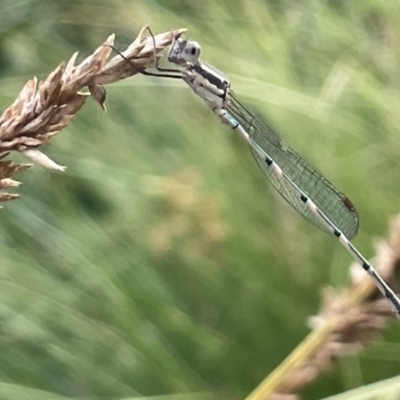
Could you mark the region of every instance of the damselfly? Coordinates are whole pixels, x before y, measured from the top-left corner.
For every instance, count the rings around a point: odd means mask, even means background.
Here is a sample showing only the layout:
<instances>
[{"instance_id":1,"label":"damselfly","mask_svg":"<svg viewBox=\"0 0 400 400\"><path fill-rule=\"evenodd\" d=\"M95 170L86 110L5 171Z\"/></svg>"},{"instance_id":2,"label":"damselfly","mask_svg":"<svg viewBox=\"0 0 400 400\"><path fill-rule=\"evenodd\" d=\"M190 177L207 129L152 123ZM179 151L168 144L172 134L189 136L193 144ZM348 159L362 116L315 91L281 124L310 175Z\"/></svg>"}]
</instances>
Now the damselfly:
<instances>
[{"instance_id":1,"label":"damselfly","mask_svg":"<svg viewBox=\"0 0 400 400\"><path fill-rule=\"evenodd\" d=\"M160 68L156 62L158 73L144 71L144 74L172 78L182 79L208 106L220 119L224 123L234 130L245 140L258 163L273 185L283 197L287 201L304 216L320 228L336 236L344 247L372 278L376 286L389 301L395 312L400 316L400 300L373 267L353 245L349 240L355 236L358 230L358 218L354 206L348 198L302 157L284 142L276 131L261 118L259 114L241 102L232 90L229 81L222 73L200 60L201 47L197 42L189 41L180 38L173 41L168 54L168 61L181 68Z\"/></svg>"}]
</instances>

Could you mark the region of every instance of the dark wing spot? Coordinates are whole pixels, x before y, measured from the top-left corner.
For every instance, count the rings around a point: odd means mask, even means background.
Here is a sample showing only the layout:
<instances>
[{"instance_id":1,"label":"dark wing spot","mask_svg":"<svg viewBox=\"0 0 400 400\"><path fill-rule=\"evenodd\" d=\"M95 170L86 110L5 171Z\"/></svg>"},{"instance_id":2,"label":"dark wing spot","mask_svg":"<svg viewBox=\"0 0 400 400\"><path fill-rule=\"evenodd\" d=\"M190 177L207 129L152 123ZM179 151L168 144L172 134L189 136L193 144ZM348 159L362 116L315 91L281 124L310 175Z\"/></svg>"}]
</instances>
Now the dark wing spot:
<instances>
[{"instance_id":1,"label":"dark wing spot","mask_svg":"<svg viewBox=\"0 0 400 400\"><path fill-rule=\"evenodd\" d=\"M354 212L355 211L355 207L352 202L351 202L349 198L345 197L343 200L343 202L346 207L350 212Z\"/></svg>"}]
</instances>

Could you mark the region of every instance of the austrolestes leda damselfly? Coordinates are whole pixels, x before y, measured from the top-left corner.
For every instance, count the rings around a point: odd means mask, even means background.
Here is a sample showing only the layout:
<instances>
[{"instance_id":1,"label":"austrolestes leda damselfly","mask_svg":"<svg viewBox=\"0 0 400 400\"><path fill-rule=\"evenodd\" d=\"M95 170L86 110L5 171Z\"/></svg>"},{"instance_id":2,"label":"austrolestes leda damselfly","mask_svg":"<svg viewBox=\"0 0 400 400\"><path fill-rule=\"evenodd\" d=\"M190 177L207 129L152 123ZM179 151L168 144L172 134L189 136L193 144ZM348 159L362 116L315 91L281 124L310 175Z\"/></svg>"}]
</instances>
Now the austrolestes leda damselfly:
<instances>
[{"instance_id":1,"label":"austrolestes leda damselfly","mask_svg":"<svg viewBox=\"0 0 400 400\"><path fill-rule=\"evenodd\" d=\"M200 60L201 46L196 42L178 38L172 42L168 55L168 61L173 64L175 68L160 68L156 62L157 73L143 71L144 74L169 78L182 79L207 105L219 118L222 122L238 133L241 138L248 144L254 157L270 181L283 198L305 217L322 229L334 235L345 248L370 276L379 290L387 298L396 314L400 318L400 299L386 283L374 268L354 246L350 241L357 233L359 224L357 213L351 201L308 162L282 140L279 134L267 124L259 114L240 101L232 90L229 81L221 72Z\"/></svg>"}]
</instances>

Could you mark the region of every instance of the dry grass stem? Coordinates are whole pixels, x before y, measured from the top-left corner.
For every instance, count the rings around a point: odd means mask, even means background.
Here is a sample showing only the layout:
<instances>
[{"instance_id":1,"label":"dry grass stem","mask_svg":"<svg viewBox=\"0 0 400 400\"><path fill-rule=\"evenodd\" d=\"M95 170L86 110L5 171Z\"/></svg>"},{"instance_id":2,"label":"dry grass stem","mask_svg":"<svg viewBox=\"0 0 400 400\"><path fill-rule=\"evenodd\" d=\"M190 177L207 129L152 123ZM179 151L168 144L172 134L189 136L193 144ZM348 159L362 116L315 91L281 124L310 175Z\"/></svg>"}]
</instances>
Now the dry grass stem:
<instances>
[{"instance_id":1,"label":"dry grass stem","mask_svg":"<svg viewBox=\"0 0 400 400\"><path fill-rule=\"evenodd\" d=\"M62 63L42 82L38 83L36 78L29 80L25 85L12 105L7 108L0 117L0 202L17 198L17 194L4 193L2 189L13 186L18 186L18 182L11 179L14 174L28 168L30 164L16 164L2 159L12 151L20 152L32 161L45 167L62 171L66 168L59 165L37 149L42 145L49 143L50 138L68 125L83 105L90 94L104 109L105 91L102 85L118 81L139 73L154 63L154 55L162 50L183 33L186 29L179 29L157 35L153 38L144 36L145 26L135 40L123 53L130 63L118 55L107 63L107 59L111 53L114 40L113 34L88 57L79 64L75 65L78 53L74 54L66 65ZM84 88L88 86L90 93L79 92Z\"/></svg>"},{"instance_id":2,"label":"dry grass stem","mask_svg":"<svg viewBox=\"0 0 400 400\"><path fill-rule=\"evenodd\" d=\"M331 288L324 289L323 304L318 315L309 320L314 330L275 371L268 376L253 393L248 396L247 400L270 400L299 399L298 392L305 386L313 381L323 372L332 368L339 357L357 353L380 337L381 332L396 315L392 310L387 300L383 298L369 277L357 263L350 267L362 273L352 273L352 282L350 286L339 292ZM396 275L400 266L400 214L391 220L388 237L377 244L374 264L379 272L395 291L399 291Z\"/></svg>"}]
</instances>

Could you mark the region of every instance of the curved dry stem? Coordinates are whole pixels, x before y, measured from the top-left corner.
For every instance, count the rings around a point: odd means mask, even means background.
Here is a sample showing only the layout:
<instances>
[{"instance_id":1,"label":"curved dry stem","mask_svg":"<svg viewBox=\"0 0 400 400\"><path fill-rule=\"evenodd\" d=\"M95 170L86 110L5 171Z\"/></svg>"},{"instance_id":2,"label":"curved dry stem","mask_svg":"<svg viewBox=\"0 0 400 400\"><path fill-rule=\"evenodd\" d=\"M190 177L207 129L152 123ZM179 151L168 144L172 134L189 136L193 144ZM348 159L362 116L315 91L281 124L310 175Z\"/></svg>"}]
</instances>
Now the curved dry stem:
<instances>
[{"instance_id":1,"label":"curved dry stem","mask_svg":"<svg viewBox=\"0 0 400 400\"><path fill-rule=\"evenodd\" d=\"M42 145L49 143L50 138L68 125L83 105L90 94L104 108L106 94L102 85L112 83L134 75L150 66L154 61L154 55L158 53L171 43L173 39L179 37L186 29L179 29L156 35L155 37L144 37L144 33L147 27L143 27L135 41L122 54L131 61L128 63L118 55L107 63L114 41L114 34L110 35L104 43L96 49L94 53L77 65L75 63L78 53L74 54L66 64L62 63L42 82L38 83L36 78L29 80L25 85L12 105L7 108L0 117L0 159L5 157L11 151L16 151L23 154L32 161L49 168L63 171L65 167L58 165L37 149ZM30 164L15 165L10 161L0 161L0 202L17 198L18 194L10 194L2 192L3 187L18 186L18 182L11 179L14 174L28 168ZM80 92L84 87L88 87L91 94Z\"/></svg>"}]
</instances>

